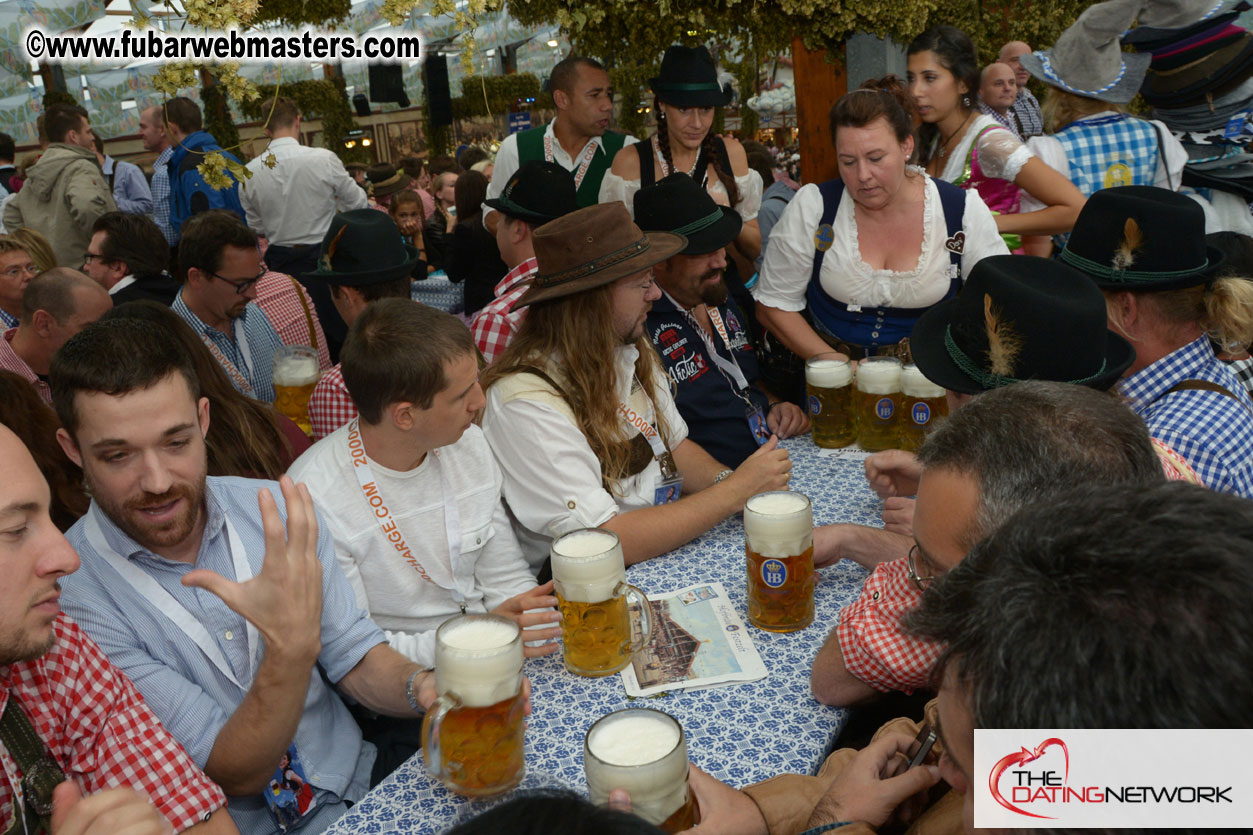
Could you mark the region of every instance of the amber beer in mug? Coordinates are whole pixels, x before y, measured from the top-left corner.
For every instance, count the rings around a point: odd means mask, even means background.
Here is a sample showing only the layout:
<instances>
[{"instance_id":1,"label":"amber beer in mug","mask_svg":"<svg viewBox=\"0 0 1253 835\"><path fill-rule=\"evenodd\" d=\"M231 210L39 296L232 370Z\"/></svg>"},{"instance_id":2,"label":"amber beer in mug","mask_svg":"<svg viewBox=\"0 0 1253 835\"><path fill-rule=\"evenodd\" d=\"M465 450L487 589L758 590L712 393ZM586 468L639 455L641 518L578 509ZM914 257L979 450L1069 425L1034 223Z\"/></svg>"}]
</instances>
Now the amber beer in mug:
<instances>
[{"instance_id":1,"label":"amber beer in mug","mask_svg":"<svg viewBox=\"0 0 1253 835\"><path fill-rule=\"evenodd\" d=\"M440 626L436 633L435 676L438 698L424 720L422 730L423 753L428 772L452 791L467 796L495 795L517 786L524 773L524 696L522 690L523 647L520 627L508 618L491 614L468 614L453 617Z\"/></svg>"},{"instance_id":2,"label":"amber beer in mug","mask_svg":"<svg viewBox=\"0 0 1253 835\"><path fill-rule=\"evenodd\" d=\"M747 501L744 511L747 563L748 618L756 627L773 632L792 632L810 625L814 616L813 523L811 502L804 494L787 491L774 491L755 495Z\"/></svg>"},{"instance_id":3,"label":"amber beer in mug","mask_svg":"<svg viewBox=\"0 0 1253 835\"><path fill-rule=\"evenodd\" d=\"M893 448L898 444L900 415L902 408L901 381L902 363L896 357L876 356L867 358L859 362L856 375L855 410L858 428L857 441L862 449L873 452Z\"/></svg>"},{"instance_id":4,"label":"amber beer in mug","mask_svg":"<svg viewBox=\"0 0 1253 835\"><path fill-rule=\"evenodd\" d=\"M806 363L806 379L808 399L808 410L812 421L814 442L818 447L835 448L845 447L857 440L852 399L852 387L853 373L849 362L837 353L822 353L811 357Z\"/></svg>"},{"instance_id":5,"label":"amber beer in mug","mask_svg":"<svg viewBox=\"0 0 1253 835\"><path fill-rule=\"evenodd\" d=\"M903 396L903 409L900 421L900 449L918 452L926 436L935 426L938 419L948 414L946 390L926 378L915 364L907 364L902 369L901 385Z\"/></svg>"},{"instance_id":6,"label":"amber beer in mug","mask_svg":"<svg viewBox=\"0 0 1253 835\"><path fill-rule=\"evenodd\" d=\"M630 794L633 813L669 833L683 832L695 824L695 799L688 786L688 757L685 737L680 723L667 713L647 708L627 708L606 715L592 725L585 737L584 761L590 799L595 804L604 805L612 788L623 788Z\"/></svg>"},{"instance_id":7,"label":"amber beer in mug","mask_svg":"<svg viewBox=\"0 0 1253 835\"><path fill-rule=\"evenodd\" d=\"M276 396L275 409L293 421L307 434L313 434L308 409L309 401L320 377L320 371L318 354L313 348L302 346L284 346L275 351L272 376Z\"/></svg>"},{"instance_id":8,"label":"amber beer in mug","mask_svg":"<svg viewBox=\"0 0 1253 835\"><path fill-rule=\"evenodd\" d=\"M560 537L553 542L550 553L553 579L562 617L563 658L567 669L578 675L596 677L613 674L626 667L634 655L650 638L652 625L650 609L645 595L637 588L626 583L624 559L618 537L611 532L600 529L581 529ZM631 615L632 604L640 614L641 623L637 639Z\"/></svg>"}]
</instances>

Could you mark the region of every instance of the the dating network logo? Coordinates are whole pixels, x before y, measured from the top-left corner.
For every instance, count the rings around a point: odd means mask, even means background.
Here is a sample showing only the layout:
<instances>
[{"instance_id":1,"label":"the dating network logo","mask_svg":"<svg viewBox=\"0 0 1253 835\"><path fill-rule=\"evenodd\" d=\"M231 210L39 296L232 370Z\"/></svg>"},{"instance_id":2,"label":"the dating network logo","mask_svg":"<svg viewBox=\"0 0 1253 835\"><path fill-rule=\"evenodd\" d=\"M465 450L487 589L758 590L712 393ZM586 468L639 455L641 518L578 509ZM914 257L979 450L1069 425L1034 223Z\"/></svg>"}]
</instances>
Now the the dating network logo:
<instances>
[{"instance_id":1,"label":"the dating network logo","mask_svg":"<svg viewBox=\"0 0 1253 835\"><path fill-rule=\"evenodd\" d=\"M1060 748L1064 758L1064 769L1060 784L1056 783L1056 771L1046 771L1039 775L1037 787L1041 789L1060 788L1064 794L1069 777L1069 750L1062 738L1047 738L1033 749L1023 748L1000 759L991 771L989 778L989 789L994 800L1003 807L1018 814L1034 818L1055 819L1051 816L1038 814L1020 809L1004 797L1000 788L1001 779L1007 770L1014 768L1013 775L1019 778L1011 790L1011 796L1016 802L1028 803L1035 799L1032 792L1034 775L1023 767L1041 758L1048 749L1055 746ZM1035 798L1042 794L1047 796L1049 792L1036 791Z\"/></svg>"}]
</instances>

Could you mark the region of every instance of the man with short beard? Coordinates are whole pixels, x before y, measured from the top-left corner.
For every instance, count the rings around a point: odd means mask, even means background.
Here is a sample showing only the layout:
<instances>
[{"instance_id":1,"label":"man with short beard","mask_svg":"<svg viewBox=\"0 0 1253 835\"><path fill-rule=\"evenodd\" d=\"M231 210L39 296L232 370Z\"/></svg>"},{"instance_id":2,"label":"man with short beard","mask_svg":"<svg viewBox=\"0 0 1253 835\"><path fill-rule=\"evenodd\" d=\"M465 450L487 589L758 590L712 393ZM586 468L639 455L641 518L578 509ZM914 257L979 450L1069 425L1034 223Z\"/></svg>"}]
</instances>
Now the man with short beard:
<instances>
[{"instance_id":1,"label":"man with short beard","mask_svg":"<svg viewBox=\"0 0 1253 835\"><path fill-rule=\"evenodd\" d=\"M0 770L11 779L0 780L0 830L9 831L22 818L28 832L35 832L44 802L56 802L48 824L52 833L102 831L147 835L175 830L205 835L236 832L220 789L205 777L175 740L165 731L134 687L75 623L59 610L60 580L78 569L80 559L49 517L50 490L29 452L14 433L0 425L0 455L6 463L6 477L0 481L0 559L5 567L5 578L0 587L0 712L9 723L22 714L33 729L40 748L55 761L62 783L52 788L56 778L22 783L23 795L15 797L13 781L34 769L22 766L26 755L0 744Z\"/></svg>"},{"instance_id":2,"label":"man with short beard","mask_svg":"<svg viewBox=\"0 0 1253 835\"><path fill-rule=\"evenodd\" d=\"M67 533L82 559L82 569L65 583L65 608L133 681L167 729L230 797L229 814L244 833L278 835L281 828L268 787L284 755L305 774L315 796L300 822L303 833L322 832L387 772L333 687L375 712L411 719L435 698L430 674L386 646L386 637L360 608L335 558L334 542L304 486L236 478L207 478L206 434L211 416L193 363L171 333L139 321L121 318L95 323L67 342L54 358L51 373L54 401L63 427L57 438L68 456L82 468L93 499L89 512Z\"/></svg>"},{"instance_id":3,"label":"man with short beard","mask_svg":"<svg viewBox=\"0 0 1253 835\"><path fill-rule=\"evenodd\" d=\"M742 222L735 210L717 205L710 195L685 173L675 173L637 192L634 199L635 219L642 230L672 232L686 236L687 244L682 251L652 268L662 294L647 316L647 332L676 388L676 404L689 429L689 436L725 466L736 467L774 434L783 439L810 430L807 415L797 405L777 398L760 384L756 359L745 316L729 293L724 277L727 247L738 233Z\"/></svg>"}]
</instances>

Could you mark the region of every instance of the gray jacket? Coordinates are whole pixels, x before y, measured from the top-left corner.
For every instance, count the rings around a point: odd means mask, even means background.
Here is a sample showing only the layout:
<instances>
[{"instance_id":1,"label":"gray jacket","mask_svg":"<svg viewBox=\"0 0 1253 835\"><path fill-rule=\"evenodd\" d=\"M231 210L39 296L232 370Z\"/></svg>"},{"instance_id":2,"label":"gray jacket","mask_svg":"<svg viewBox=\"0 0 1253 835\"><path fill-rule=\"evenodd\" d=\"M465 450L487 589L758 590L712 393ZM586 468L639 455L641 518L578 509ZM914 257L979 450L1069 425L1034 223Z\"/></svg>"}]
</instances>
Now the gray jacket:
<instances>
[{"instance_id":1,"label":"gray jacket","mask_svg":"<svg viewBox=\"0 0 1253 835\"><path fill-rule=\"evenodd\" d=\"M96 219L107 212L116 210L116 205L94 152L77 146L63 143L52 143L28 173L22 189L5 207L3 217L4 228L11 232L24 226L42 234L49 242L60 266L80 269L91 237L91 228Z\"/></svg>"}]
</instances>

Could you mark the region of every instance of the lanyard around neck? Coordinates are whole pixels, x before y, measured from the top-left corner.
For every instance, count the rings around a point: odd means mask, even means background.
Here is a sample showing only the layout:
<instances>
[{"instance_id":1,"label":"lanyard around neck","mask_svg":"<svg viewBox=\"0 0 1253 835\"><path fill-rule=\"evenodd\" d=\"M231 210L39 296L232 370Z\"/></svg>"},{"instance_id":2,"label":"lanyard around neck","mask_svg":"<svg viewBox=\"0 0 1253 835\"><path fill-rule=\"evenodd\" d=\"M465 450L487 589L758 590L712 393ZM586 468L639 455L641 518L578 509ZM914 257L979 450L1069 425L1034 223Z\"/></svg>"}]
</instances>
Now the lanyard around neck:
<instances>
[{"instance_id":1,"label":"lanyard around neck","mask_svg":"<svg viewBox=\"0 0 1253 835\"><path fill-rule=\"evenodd\" d=\"M713 340L692 314L680 305L667 293L663 290L665 296L686 319L705 344L712 361L736 388L737 393L743 392L750 385L737 363L725 324L719 311L714 306L706 305L707 310L712 324L728 351L730 359L723 356L717 351Z\"/></svg>"},{"instance_id":2,"label":"lanyard around neck","mask_svg":"<svg viewBox=\"0 0 1253 835\"><path fill-rule=\"evenodd\" d=\"M230 667L216 642L202 623L197 619L146 571L116 551L108 542L96 516L95 508L86 515L86 532L89 543L139 594L154 606L200 648L211 663L227 678L242 690L247 691L256 672L260 656L260 635L255 626L246 620L246 649L249 659L249 679L247 683L241 682ZM230 520L224 519L235 574L234 581L243 583L253 578L253 571L240 538Z\"/></svg>"},{"instance_id":3,"label":"lanyard around neck","mask_svg":"<svg viewBox=\"0 0 1253 835\"><path fill-rule=\"evenodd\" d=\"M449 574L446 582L436 581L416 557L406 541L381 494L365 451L358 418L354 418L349 425L346 441L349 457L362 494L385 538L405 560L426 582L448 591L461 609L465 612L465 596L456 586L455 573L460 556L461 546L459 510L455 492L437 449L428 454L440 476L445 531L449 556Z\"/></svg>"}]
</instances>

